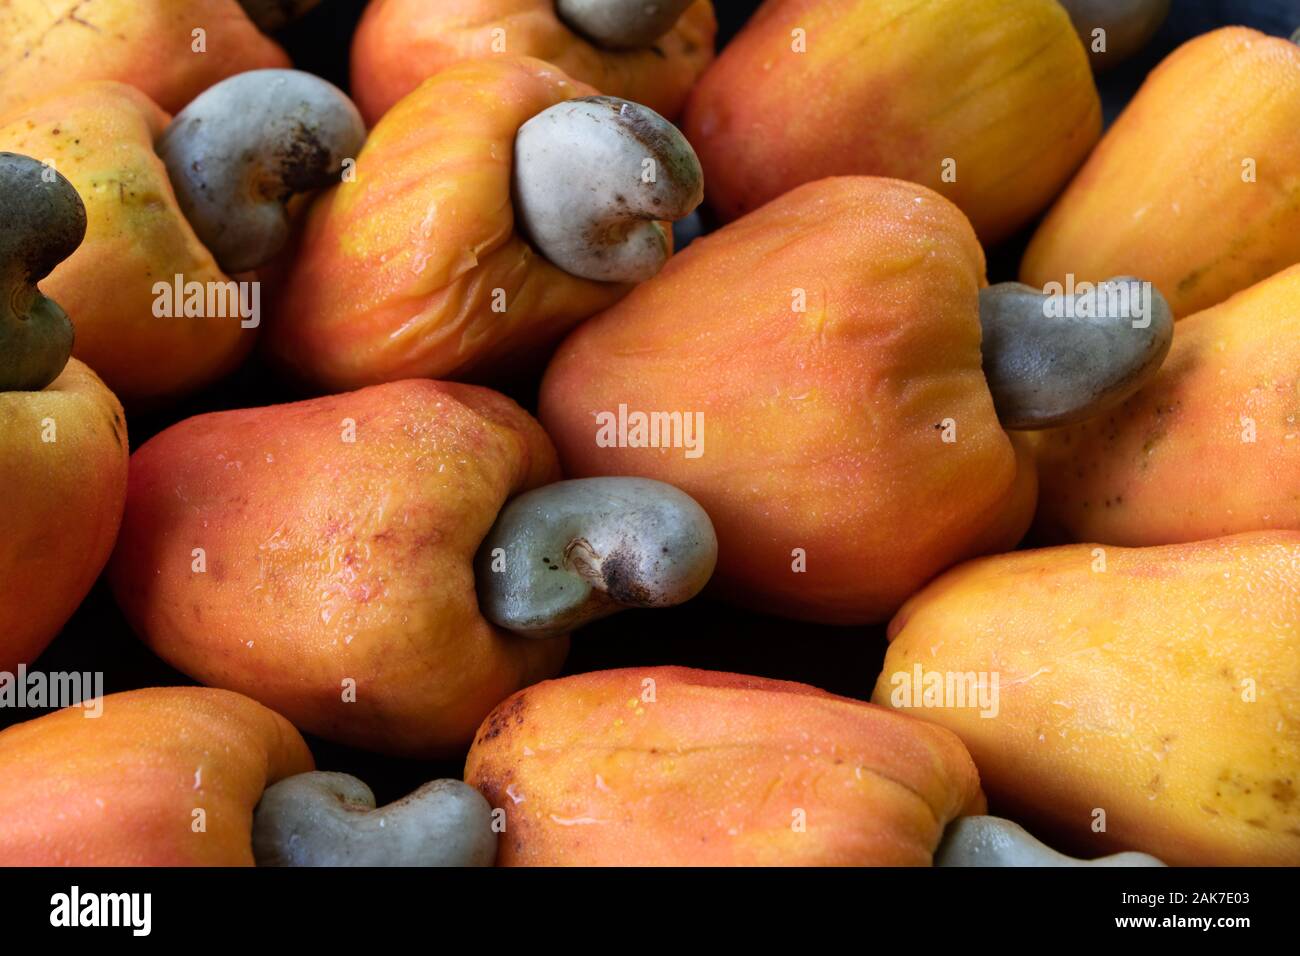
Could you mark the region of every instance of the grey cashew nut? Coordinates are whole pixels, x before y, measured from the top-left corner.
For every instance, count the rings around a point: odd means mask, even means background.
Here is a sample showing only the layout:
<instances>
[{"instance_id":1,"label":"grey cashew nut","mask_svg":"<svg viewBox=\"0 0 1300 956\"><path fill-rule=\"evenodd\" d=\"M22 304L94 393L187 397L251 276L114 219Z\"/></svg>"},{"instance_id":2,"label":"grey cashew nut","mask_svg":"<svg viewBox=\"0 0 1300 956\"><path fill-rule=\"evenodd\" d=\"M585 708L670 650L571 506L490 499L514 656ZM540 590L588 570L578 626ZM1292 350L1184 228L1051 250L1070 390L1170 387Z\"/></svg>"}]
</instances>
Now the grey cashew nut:
<instances>
[{"instance_id":1,"label":"grey cashew nut","mask_svg":"<svg viewBox=\"0 0 1300 956\"><path fill-rule=\"evenodd\" d=\"M250 19L264 32L271 32L277 30L298 19L317 6L320 0L238 0Z\"/></svg>"},{"instance_id":2,"label":"grey cashew nut","mask_svg":"<svg viewBox=\"0 0 1300 956\"><path fill-rule=\"evenodd\" d=\"M631 102L603 96L569 100L549 108L524 123L515 138L513 179L516 219L523 232L550 262L574 276L598 281L639 282L657 274L670 255L669 235L660 222L680 219L694 210L703 199L703 173L695 152L680 131L653 110Z\"/></svg>"},{"instance_id":3,"label":"grey cashew nut","mask_svg":"<svg viewBox=\"0 0 1300 956\"><path fill-rule=\"evenodd\" d=\"M234 273L255 269L273 258L288 238L290 227L286 203L293 195L321 188L337 180L345 158L354 157L365 139L365 126L356 108L342 91L314 75L294 70L270 69L244 72L220 82L198 96L176 116L157 144L184 215L225 272Z\"/></svg>"},{"instance_id":4,"label":"grey cashew nut","mask_svg":"<svg viewBox=\"0 0 1300 956\"><path fill-rule=\"evenodd\" d=\"M1075 296L1052 296L1022 283L1001 283L980 291L983 367L999 419L1007 429L1036 429L1077 423L1120 404L1154 377L1172 345L1174 319L1165 299L1150 285L1132 277L1121 277L1086 287L1082 284Z\"/></svg>"},{"instance_id":5,"label":"grey cashew nut","mask_svg":"<svg viewBox=\"0 0 1300 956\"><path fill-rule=\"evenodd\" d=\"M86 209L73 185L52 167L26 156L0 151L0 391L41 391L61 374L72 352L74 327L63 309L40 292L36 284L80 246L87 228Z\"/></svg>"},{"instance_id":6,"label":"grey cashew nut","mask_svg":"<svg viewBox=\"0 0 1300 956\"><path fill-rule=\"evenodd\" d=\"M504 508L480 548L475 568L480 610L495 625L529 637L551 638L627 607L664 607L682 603L699 593L711 577L717 559L717 539L709 517L694 499L669 484L647 479L624 477L602 477L558 482L521 495Z\"/></svg>"},{"instance_id":7,"label":"grey cashew nut","mask_svg":"<svg viewBox=\"0 0 1300 956\"><path fill-rule=\"evenodd\" d=\"M1149 855L1137 852L1124 852L1089 860L1070 857L1045 845L1014 822L993 816L971 816L958 819L949 825L934 858L935 866L959 867L1164 867L1164 863Z\"/></svg>"},{"instance_id":8,"label":"grey cashew nut","mask_svg":"<svg viewBox=\"0 0 1300 956\"><path fill-rule=\"evenodd\" d=\"M1170 7L1170 0L1061 0L1090 56L1094 68L1101 69L1115 65L1139 51L1153 36L1167 17ZM1093 31L1100 28L1105 31L1105 52L1095 52Z\"/></svg>"},{"instance_id":9,"label":"grey cashew nut","mask_svg":"<svg viewBox=\"0 0 1300 956\"><path fill-rule=\"evenodd\" d=\"M458 780L433 780L401 799L377 810L373 792L359 779L342 773L310 772L287 778L266 789L255 811L252 837L254 858L259 866L491 866L495 861L496 841L490 805L476 789Z\"/></svg>"},{"instance_id":10,"label":"grey cashew nut","mask_svg":"<svg viewBox=\"0 0 1300 956\"><path fill-rule=\"evenodd\" d=\"M609 50L626 50L650 47L661 37L670 31L685 10L691 6L694 0L556 0L557 15L567 26L599 47Z\"/></svg>"}]
</instances>

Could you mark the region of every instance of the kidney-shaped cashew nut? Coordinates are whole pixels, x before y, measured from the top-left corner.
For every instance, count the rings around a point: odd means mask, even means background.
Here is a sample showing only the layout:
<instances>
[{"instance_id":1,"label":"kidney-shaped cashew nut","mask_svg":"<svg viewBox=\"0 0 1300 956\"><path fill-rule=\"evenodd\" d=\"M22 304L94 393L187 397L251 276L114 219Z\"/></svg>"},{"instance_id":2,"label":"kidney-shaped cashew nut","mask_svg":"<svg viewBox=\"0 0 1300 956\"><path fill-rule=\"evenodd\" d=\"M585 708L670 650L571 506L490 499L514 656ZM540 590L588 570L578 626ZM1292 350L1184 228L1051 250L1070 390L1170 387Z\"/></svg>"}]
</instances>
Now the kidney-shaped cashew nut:
<instances>
[{"instance_id":1,"label":"kidney-shaped cashew nut","mask_svg":"<svg viewBox=\"0 0 1300 956\"><path fill-rule=\"evenodd\" d=\"M650 47L661 37L670 31L685 10L691 6L694 0L556 0L557 15L567 26L599 47L609 50L624 50Z\"/></svg>"},{"instance_id":2,"label":"kidney-shaped cashew nut","mask_svg":"<svg viewBox=\"0 0 1300 956\"><path fill-rule=\"evenodd\" d=\"M971 816L958 819L949 825L934 858L935 866L962 867L1161 867L1166 865L1154 857L1139 852L1125 852L1089 860L1069 857L1045 845L1014 822L993 816Z\"/></svg>"},{"instance_id":3,"label":"kidney-shaped cashew nut","mask_svg":"<svg viewBox=\"0 0 1300 956\"><path fill-rule=\"evenodd\" d=\"M259 866L490 866L495 862L496 842L490 805L476 789L458 780L437 780L378 810L372 790L357 778L342 773L310 772L287 778L266 789L254 813L253 842L254 857Z\"/></svg>"},{"instance_id":4,"label":"kidney-shaped cashew nut","mask_svg":"<svg viewBox=\"0 0 1300 956\"><path fill-rule=\"evenodd\" d=\"M503 509L479 550L475 569L480 610L494 624L526 636L544 638L561 635L583 624L628 607L664 607L679 604L696 595L709 580L717 560L717 540L709 517L694 499L669 484L642 478L609 477L561 481L521 495Z\"/></svg>"},{"instance_id":5,"label":"kidney-shaped cashew nut","mask_svg":"<svg viewBox=\"0 0 1300 956\"><path fill-rule=\"evenodd\" d=\"M1074 295L1050 295L1022 283L1001 283L980 292L983 367L1000 421L1007 429L1036 429L1076 423L1117 406L1156 375L1172 343L1174 319L1165 299L1150 284L1131 277L1119 277L1081 289Z\"/></svg>"},{"instance_id":6,"label":"kidney-shaped cashew nut","mask_svg":"<svg viewBox=\"0 0 1300 956\"><path fill-rule=\"evenodd\" d=\"M218 83L198 96L175 117L157 145L183 211L199 237L227 273L246 271L267 263L281 248L290 232L286 202L295 194L317 189L337 180L344 160L357 154L365 138L365 126L356 108L342 91L314 75L294 70L270 69L245 72Z\"/></svg>"},{"instance_id":7,"label":"kidney-shaped cashew nut","mask_svg":"<svg viewBox=\"0 0 1300 956\"><path fill-rule=\"evenodd\" d=\"M703 174L695 152L680 131L660 115L641 105L608 97L591 97L565 101L535 115L520 128L515 138L513 175L516 219L523 232L550 262L574 276L598 281L639 282L656 274L669 257L669 235L659 221L680 219L695 209L703 199Z\"/></svg>"},{"instance_id":8,"label":"kidney-shaped cashew nut","mask_svg":"<svg viewBox=\"0 0 1300 956\"><path fill-rule=\"evenodd\" d=\"M41 293L35 285L80 246L88 225L82 199L69 181L49 166L27 156L0 151L0 391L38 391L54 381L63 370L71 354L74 335L73 325L62 308Z\"/></svg>"}]
</instances>

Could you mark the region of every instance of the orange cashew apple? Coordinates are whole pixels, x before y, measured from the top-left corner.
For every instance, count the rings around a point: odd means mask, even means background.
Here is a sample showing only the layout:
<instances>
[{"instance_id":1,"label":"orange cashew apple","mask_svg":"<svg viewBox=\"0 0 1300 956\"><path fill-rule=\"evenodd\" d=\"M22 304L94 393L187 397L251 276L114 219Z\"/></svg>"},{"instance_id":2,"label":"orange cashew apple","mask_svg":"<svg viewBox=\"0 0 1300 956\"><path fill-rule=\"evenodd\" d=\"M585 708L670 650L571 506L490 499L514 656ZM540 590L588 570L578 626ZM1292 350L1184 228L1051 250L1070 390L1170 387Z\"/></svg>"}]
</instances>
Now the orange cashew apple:
<instances>
[{"instance_id":1,"label":"orange cashew apple","mask_svg":"<svg viewBox=\"0 0 1300 956\"><path fill-rule=\"evenodd\" d=\"M255 270L277 252L289 228L284 198L327 181L364 133L359 116L340 91L307 74L280 70L243 73L205 91L173 120L136 88L109 81L81 83L0 119L0 148L34 157L68 178L84 200L87 217L86 242L53 271L43 286L75 318L75 354L97 371L129 407L156 404L210 384L232 370L248 353L261 320L261 293ZM256 228L240 228L251 217Z\"/></svg>"},{"instance_id":2,"label":"orange cashew apple","mask_svg":"<svg viewBox=\"0 0 1300 956\"><path fill-rule=\"evenodd\" d=\"M512 866L928 865L949 820L985 809L976 768L955 736L885 709L796 683L677 667L656 667L587 673L530 686L500 704L483 723L467 759L465 778L507 816L497 863Z\"/></svg>"},{"instance_id":3,"label":"orange cashew apple","mask_svg":"<svg viewBox=\"0 0 1300 956\"><path fill-rule=\"evenodd\" d=\"M892 180L846 177L805 185L685 249L658 276L573 333L557 351L541 388L540 415L570 475L642 475L675 484L700 501L712 518L719 538L718 585L731 597L776 613L838 623L883 620L933 575L967 556L1012 548L1029 524L1036 494L1032 460L1000 425L981 365L980 288L985 283L983 254L969 224L955 206L924 187ZM644 423L654 413L665 421L655 448Z\"/></svg>"},{"instance_id":4,"label":"orange cashew apple","mask_svg":"<svg viewBox=\"0 0 1300 956\"><path fill-rule=\"evenodd\" d=\"M1039 286L1055 281L1094 281L1116 273L1139 275L1160 287L1178 318L1204 310L1300 260L1300 45L1241 27L1229 27L1196 37L1172 53L1148 78L1035 233L1021 266L1022 281Z\"/></svg>"},{"instance_id":5,"label":"orange cashew apple","mask_svg":"<svg viewBox=\"0 0 1300 956\"><path fill-rule=\"evenodd\" d=\"M1064 9L1054 0L860 0L831 4L813 0L767 0L694 87L685 112L684 129L704 162L710 205L726 220L744 214L800 184L828 176L865 173L914 181L940 192L964 211L985 243L1012 234L1047 205L1086 156L1101 132L1101 109L1087 55Z\"/></svg>"},{"instance_id":6,"label":"orange cashew apple","mask_svg":"<svg viewBox=\"0 0 1300 956\"><path fill-rule=\"evenodd\" d=\"M528 56L547 61L577 80L611 95L637 101L671 118L678 113L691 86L712 59L716 22L710 0L665 0L657 4L605 2L623 14L624 30L591 35L565 16L575 14L597 30L600 25L585 11L559 9L598 5L574 0L453 0L432 4L424 0L372 0L365 11L352 43L352 89L364 116L371 125L428 77L460 61L505 54Z\"/></svg>"},{"instance_id":7,"label":"orange cashew apple","mask_svg":"<svg viewBox=\"0 0 1300 956\"><path fill-rule=\"evenodd\" d=\"M671 252L671 232L658 221L686 216L702 199L701 173L691 147L665 119L637 105L602 96L538 59L497 57L457 64L428 80L385 115L358 156L355 173L314 203L281 292L266 343L276 362L316 387L338 390L410 377L488 378L533 362L570 327L626 295L631 283L654 274Z\"/></svg>"},{"instance_id":8,"label":"orange cashew apple","mask_svg":"<svg viewBox=\"0 0 1300 956\"><path fill-rule=\"evenodd\" d=\"M98 717L88 708L71 707L6 729L0 735L0 866L229 866L254 864L251 835L254 808L266 787L283 778L313 769L313 758L301 736L284 718L240 694L205 688L157 688L114 694L95 701Z\"/></svg>"},{"instance_id":9,"label":"orange cashew apple","mask_svg":"<svg viewBox=\"0 0 1300 956\"><path fill-rule=\"evenodd\" d=\"M568 639L532 640L499 630L481 616L476 598L473 562L478 546L508 498L559 477L553 449L539 425L507 398L482 388L413 380L293 404L204 415L183 421L154 437L133 454L125 518L109 574L119 602L142 639L165 660L204 683L247 693L314 734L383 752L417 757L451 752L466 742L486 712L507 694L559 670Z\"/></svg>"},{"instance_id":10,"label":"orange cashew apple","mask_svg":"<svg viewBox=\"0 0 1300 956\"><path fill-rule=\"evenodd\" d=\"M1300 849L1300 532L1258 532L1187 544L1137 549L1076 545L984 558L955 568L910 600L890 625L890 648L873 698L945 727L960 736L974 758L994 809L1091 856L1114 849L1142 850L1172 865L1298 865ZM976 692L989 707L973 704Z\"/></svg>"},{"instance_id":11,"label":"orange cashew apple","mask_svg":"<svg viewBox=\"0 0 1300 956\"><path fill-rule=\"evenodd\" d=\"M1299 264L1177 324L1171 352L1155 379L1107 416L1035 435L1041 493L1036 523L1047 541L1089 541L1135 546L1175 543L1269 528L1300 530L1300 268Z\"/></svg>"},{"instance_id":12,"label":"orange cashew apple","mask_svg":"<svg viewBox=\"0 0 1300 956\"><path fill-rule=\"evenodd\" d=\"M112 552L126 497L128 458L127 430L122 408L114 396L88 367L73 358L53 382L38 391L0 391L0 499L6 503L0 510L0 672L13 672L17 664L30 664L61 629L93 585Z\"/></svg>"},{"instance_id":13,"label":"orange cashew apple","mask_svg":"<svg viewBox=\"0 0 1300 956\"><path fill-rule=\"evenodd\" d=\"M659 483L628 479L560 483L554 450L540 426L508 398L477 386L409 380L300 403L201 416L181 422L147 442L132 458L126 514L110 574L119 602L143 640L163 658L204 683L245 692L321 736L395 755L426 756L452 753L465 744L490 708L518 688L555 674L566 655L568 630L628 606L659 607L687 601L709 581L717 546L708 517L690 497Z\"/></svg>"},{"instance_id":14,"label":"orange cashew apple","mask_svg":"<svg viewBox=\"0 0 1300 956\"><path fill-rule=\"evenodd\" d=\"M261 33L236 0L11 0L0 7L0 109L2 115L46 96L59 86L92 80L115 80L137 87L168 112L177 112L203 90L225 78L248 70L289 66L288 55L273 41Z\"/></svg>"},{"instance_id":15,"label":"orange cashew apple","mask_svg":"<svg viewBox=\"0 0 1300 956\"><path fill-rule=\"evenodd\" d=\"M1168 350L1174 324L1162 299L1153 295L1143 323L1107 306L1085 321L1035 290L1009 283L986 288L983 253L967 220L951 202L918 184L866 177L839 177L806 184L692 245L621 302L577 329L558 349L542 383L540 413L569 475L642 475L676 485L699 501L712 517L719 540L718 589L735 601L776 613L832 623L883 621L933 575L968 556L1010 549L1032 519L1037 482L1028 443L1007 433L1091 417L1114 407L1152 378Z\"/></svg>"}]
</instances>

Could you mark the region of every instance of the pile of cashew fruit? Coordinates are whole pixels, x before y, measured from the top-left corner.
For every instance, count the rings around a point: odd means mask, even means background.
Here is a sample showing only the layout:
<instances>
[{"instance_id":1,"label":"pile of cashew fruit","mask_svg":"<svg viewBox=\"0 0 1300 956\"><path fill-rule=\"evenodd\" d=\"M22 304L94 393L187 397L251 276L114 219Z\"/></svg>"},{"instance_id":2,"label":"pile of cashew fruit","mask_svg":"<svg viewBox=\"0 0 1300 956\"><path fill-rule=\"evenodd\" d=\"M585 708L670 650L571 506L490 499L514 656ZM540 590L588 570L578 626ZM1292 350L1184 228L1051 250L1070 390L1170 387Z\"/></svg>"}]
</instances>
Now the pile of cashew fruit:
<instances>
[{"instance_id":1,"label":"pile of cashew fruit","mask_svg":"<svg viewBox=\"0 0 1300 956\"><path fill-rule=\"evenodd\" d=\"M1165 19L1169 0L769 0L720 51L710 0L371 0L352 38L349 92L294 66L273 34L316 3L188 0L14 0L0 8L0 681L32 670L102 575L139 641L193 684L112 692L95 718L73 705L0 731L0 865L790 865L1115 866L1300 864L1300 44L1240 26L1205 32L1170 53L1105 133L1095 75L1141 49ZM780 618L791 659L826 650L800 631L830 624L882 649L853 698L782 679L676 666L672 659L585 674L564 667L571 633L613 615L691 625L689 605ZM303 735L401 761L464 760L461 779L438 779L383 807L362 779L319 769ZM227 390L220 410L184 418L182 407L250 367L297 400L248 408ZM985 251L1029 230L1017 282L988 283ZM162 414L168 427L132 445L128 422ZM675 250L673 222L706 234ZM226 309L254 289L261 311ZM699 422L693 447L668 440Z\"/></svg>"}]
</instances>

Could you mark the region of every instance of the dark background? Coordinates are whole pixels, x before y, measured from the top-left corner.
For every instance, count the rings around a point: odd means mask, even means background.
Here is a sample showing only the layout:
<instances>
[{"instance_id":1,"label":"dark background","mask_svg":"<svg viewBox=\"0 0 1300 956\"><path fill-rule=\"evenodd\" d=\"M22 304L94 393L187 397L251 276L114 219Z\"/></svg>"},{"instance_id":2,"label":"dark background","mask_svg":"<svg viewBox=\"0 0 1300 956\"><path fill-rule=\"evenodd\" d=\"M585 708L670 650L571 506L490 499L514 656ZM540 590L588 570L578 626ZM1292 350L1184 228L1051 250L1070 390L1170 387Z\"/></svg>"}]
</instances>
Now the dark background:
<instances>
[{"instance_id":1,"label":"dark background","mask_svg":"<svg viewBox=\"0 0 1300 956\"><path fill-rule=\"evenodd\" d=\"M868 698L882 665L885 647L883 627L832 628L764 617L701 598L684 607L662 611L627 611L586 628L574 637L566 673L630 666L676 664L804 681L850 697ZM34 668L46 671L103 671L106 693L147 686L194 683L156 658L133 636L102 580ZM1108 123L1117 115L1153 66L1186 39L1223 25L1240 24L1287 37L1300 25L1300 0L1174 0L1171 15L1147 48L1128 62L1097 76ZM321 7L278 35L299 68L316 73L347 89L347 47L366 0L323 0ZM254 359L223 384L154 416L132 416L129 423L133 448L172 423L194 414L226 408L258 406L298 398ZM437 776L461 776L461 760L437 763L380 757L308 737L321 769L350 771L370 783L382 804ZM1032 228L988 252L990 282L1013 279ZM758 4L736 0L715 0L720 23L719 48L735 33ZM496 384L527 408L535 408L536 381L528 379ZM39 715L37 711L2 710L0 727Z\"/></svg>"}]
</instances>

